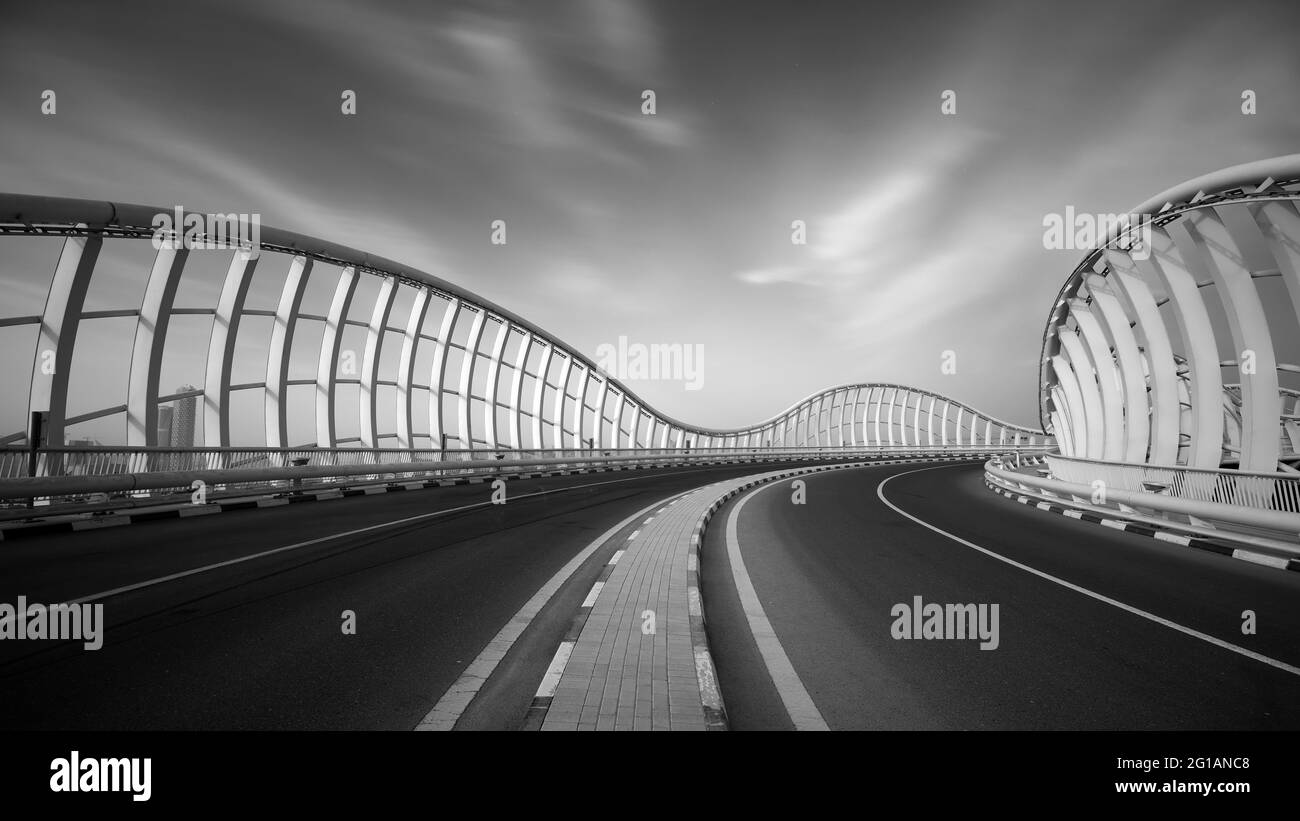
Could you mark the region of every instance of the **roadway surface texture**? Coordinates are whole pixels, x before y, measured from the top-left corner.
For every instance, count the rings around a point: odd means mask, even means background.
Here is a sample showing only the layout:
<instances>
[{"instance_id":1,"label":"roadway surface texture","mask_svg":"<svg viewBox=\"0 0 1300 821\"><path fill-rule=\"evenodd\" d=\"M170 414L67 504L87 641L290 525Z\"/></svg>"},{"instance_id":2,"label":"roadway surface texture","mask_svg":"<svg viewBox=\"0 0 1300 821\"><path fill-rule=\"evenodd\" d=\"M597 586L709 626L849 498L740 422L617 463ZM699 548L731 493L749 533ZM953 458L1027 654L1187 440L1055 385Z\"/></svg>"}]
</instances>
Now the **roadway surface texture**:
<instances>
[{"instance_id":1,"label":"roadway surface texture","mask_svg":"<svg viewBox=\"0 0 1300 821\"><path fill-rule=\"evenodd\" d=\"M976 464L880 466L809 475L804 504L796 504L789 481L737 496L715 514L702 550L702 587L709 639L732 729L1300 729L1300 575L1070 519L991 495ZM985 627L996 626L996 645L967 638L894 638L918 623L897 605L914 610L919 596L922 616L928 604L985 604ZM956 635L937 621L933 636Z\"/></svg>"},{"instance_id":2,"label":"roadway surface texture","mask_svg":"<svg viewBox=\"0 0 1300 821\"><path fill-rule=\"evenodd\" d=\"M557 573L609 529L643 507L706 484L798 463L601 472L508 482L506 505L492 505L490 484L405 491L29 538L4 542L0 551L0 602L102 602L106 627L101 650L85 650L80 642L0 641L0 727L79 729L411 729L417 726L500 629ZM555 649L616 544L640 524L634 521L580 563L528 625L455 726L462 729L519 729ZM344 632L349 611L355 619L355 635Z\"/></svg>"},{"instance_id":3,"label":"roadway surface texture","mask_svg":"<svg viewBox=\"0 0 1300 821\"><path fill-rule=\"evenodd\" d=\"M490 484L414 490L8 541L0 548L0 602L102 602L106 624L102 650L85 650L79 642L0 641L0 727L7 729L524 729L562 642L579 640L574 614L603 618L616 601L592 593L599 581L626 588L642 569L671 562L678 582L698 565L708 643L731 729L970 728L1300 729L1300 576L1055 515L991 494L977 462L881 465L805 474L798 493L789 478L741 492L713 514L697 560L635 534L666 504L699 487L811 463L754 464L595 473L508 482L506 505L492 505ZM902 623L923 636L925 605L971 604L971 628L995 628L988 639L894 638ZM604 663L595 644L579 652L572 676ZM473 665L500 645L482 676ZM917 606L915 619L896 616L898 605Z\"/></svg>"}]
</instances>

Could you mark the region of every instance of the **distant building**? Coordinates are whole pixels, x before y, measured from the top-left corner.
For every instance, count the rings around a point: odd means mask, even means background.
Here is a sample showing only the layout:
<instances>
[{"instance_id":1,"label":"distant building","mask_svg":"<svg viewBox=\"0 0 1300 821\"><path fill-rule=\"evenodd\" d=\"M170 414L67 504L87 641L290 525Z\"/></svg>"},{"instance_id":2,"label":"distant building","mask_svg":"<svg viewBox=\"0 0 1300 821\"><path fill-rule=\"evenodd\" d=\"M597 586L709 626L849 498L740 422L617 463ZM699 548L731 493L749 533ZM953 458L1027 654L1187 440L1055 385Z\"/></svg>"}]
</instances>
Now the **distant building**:
<instances>
[{"instance_id":1,"label":"distant building","mask_svg":"<svg viewBox=\"0 0 1300 821\"><path fill-rule=\"evenodd\" d=\"M193 447L195 443L195 427L197 408L197 397L191 396L173 401L171 411L169 445L176 448L186 448ZM183 385L177 389L177 393L195 390L193 385ZM160 412L160 431L162 416Z\"/></svg>"}]
</instances>

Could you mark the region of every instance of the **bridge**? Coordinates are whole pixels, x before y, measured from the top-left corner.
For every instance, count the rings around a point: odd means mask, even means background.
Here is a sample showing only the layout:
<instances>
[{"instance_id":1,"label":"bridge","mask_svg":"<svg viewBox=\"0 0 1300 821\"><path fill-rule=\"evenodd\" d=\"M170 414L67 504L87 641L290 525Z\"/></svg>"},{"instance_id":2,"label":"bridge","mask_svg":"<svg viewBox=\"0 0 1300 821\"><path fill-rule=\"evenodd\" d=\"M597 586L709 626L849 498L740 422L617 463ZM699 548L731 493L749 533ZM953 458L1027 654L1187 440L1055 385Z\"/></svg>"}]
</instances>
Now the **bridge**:
<instances>
[{"instance_id":1,"label":"bridge","mask_svg":"<svg viewBox=\"0 0 1300 821\"><path fill-rule=\"evenodd\" d=\"M1039 424L1020 426L928 389L876 382L831 386L740 429L712 429L670 417L556 334L451 282L368 252L259 224L251 242L235 215L204 215L163 207L13 194L0 195L0 254L45 295L41 311L0 317L8 394L0 410L0 602L31 602L0 613L0 636L37 639L0 643L3 728L768 729L917 728L1300 728L1300 496L1300 154L1220 170L1150 197L1085 253L1050 306L1042 344ZM103 612L94 641L30 634L51 613L75 610L86 621ZM88 307L88 296L119 290L124 267L148 264L139 298L110 308Z\"/></svg>"}]
</instances>

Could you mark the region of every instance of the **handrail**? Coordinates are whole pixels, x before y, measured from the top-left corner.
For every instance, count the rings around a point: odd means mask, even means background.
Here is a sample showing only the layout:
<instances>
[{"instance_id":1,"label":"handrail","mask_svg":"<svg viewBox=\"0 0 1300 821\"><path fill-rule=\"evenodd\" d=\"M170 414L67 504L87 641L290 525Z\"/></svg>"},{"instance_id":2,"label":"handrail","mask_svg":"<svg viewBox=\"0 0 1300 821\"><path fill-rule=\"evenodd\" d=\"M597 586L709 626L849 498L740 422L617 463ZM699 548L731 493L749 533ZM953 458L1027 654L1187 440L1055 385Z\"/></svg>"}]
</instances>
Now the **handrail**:
<instances>
[{"instance_id":1,"label":"handrail","mask_svg":"<svg viewBox=\"0 0 1300 821\"><path fill-rule=\"evenodd\" d=\"M697 463L725 459L744 461L762 461L788 459L847 459L865 456L924 455L981 456L1015 449L1006 447L935 448L898 446L894 448L809 448L789 450L732 449L727 452L686 452L670 450L632 455L608 456L596 451L571 451L569 455L538 458L505 459L505 452L491 458L388 462L384 463L175 470L89 475L59 475L0 479L0 499L20 499L98 493L129 493L146 490L189 489L194 481L215 485L406 474L455 473L479 471L509 473L537 467L564 466L578 468L634 464L644 465Z\"/></svg>"},{"instance_id":2,"label":"handrail","mask_svg":"<svg viewBox=\"0 0 1300 821\"><path fill-rule=\"evenodd\" d=\"M1149 488L1158 487L1162 495L1196 504L1226 505L1254 511L1285 511L1292 514L1300 513L1300 476L1287 474L1266 474L1217 469L1151 466L1075 459L1049 453L1045 458L1055 479L1086 488L1085 495L1092 493L1098 481L1107 494L1113 494L1115 490L1150 494Z\"/></svg>"},{"instance_id":3,"label":"handrail","mask_svg":"<svg viewBox=\"0 0 1300 821\"><path fill-rule=\"evenodd\" d=\"M1105 460L1063 455L1058 452L1049 451L1044 454L1049 460L1057 460L1063 463L1085 463L1103 466L1174 471L1202 474L1213 474L1234 477L1255 477L1267 479L1287 478L1288 474L1261 472L1241 471L1229 468L1202 468L1177 465L1138 463L1109 460Z\"/></svg>"},{"instance_id":4,"label":"handrail","mask_svg":"<svg viewBox=\"0 0 1300 821\"><path fill-rule=\"evenodd\" d=\"M1292 557L1300 557L1300 549L1290 546L1300 543L1300 512L1261 509L1220 502L1191 500L1149 490L1137 491L1107 487L1103 507L1114 504L1120 507L1114 515L1125 516L1125 507L1135 510L1148 509L1161 513L1189 517L1197 521L1226 530L1225 536L1258 537L1260 531L1270 532L1284 541L1285 545L1270 542L1274 547L1283 548ZM997 484L1017 486L1021 489L1031 488L1067 498L1092 499L1096 489L1091 486L1007 469L993 459L985 464L985 474ZM1178 528L1189 527L1178 521L1170 520L1170 526ZM1206 530L1204 525L1195 528L1198 532ZM1240 534L1238 528L1246 528Z\"/></svg>"}]
</instances>

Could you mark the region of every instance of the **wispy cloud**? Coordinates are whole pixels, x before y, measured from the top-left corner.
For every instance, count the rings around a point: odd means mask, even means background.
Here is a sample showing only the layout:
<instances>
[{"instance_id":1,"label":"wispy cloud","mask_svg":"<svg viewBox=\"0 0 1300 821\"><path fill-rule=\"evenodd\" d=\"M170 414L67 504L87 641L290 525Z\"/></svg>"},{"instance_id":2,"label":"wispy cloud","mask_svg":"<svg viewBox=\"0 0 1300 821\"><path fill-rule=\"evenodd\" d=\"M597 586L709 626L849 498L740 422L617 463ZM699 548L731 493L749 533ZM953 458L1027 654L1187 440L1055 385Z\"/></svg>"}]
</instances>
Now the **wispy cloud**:
<instances>
[{"instance_id":1,"label":"wispy cloud","mask_svg":"<svg viewBox=\"0 0 1300 821\"><path fill-rule=\"evenodd\" d=\"M1041 248L1042 215L1071 205L1090 211L1120 211L1175 182L1234 163L1291 152L1300 141L1300 110L1292 94L1300 77L1289 39L1300 13L1284 4L1098 1L1078 21L1042 4L971 4L939 0L923 9L845 3L832 12L793 13L787 5L570 0L566 2L422 3L287 0L229 3L180 35L173 14L125 16L105 3L30 4L7 15L0 35L3 189L260 213L266 223L325 237L423 268L492 299L580 346L628 337L708 345L708 389L688 394L648 387L645 396L672 416L717 426L745 424L825 385L856 379L908 381L950 393L1006 418L1029 420L1037 413L1034 363L1048 303L1077 259ZM0 257L0 289L30 303L40 291L28 265ZM959 351L960 375L943 381L935 365L942 347ZM338 96L345 87L359 93L359 116L341 116ZM59 90L58 116L39 115L39 90ZM1259 115L1238 113L1242 88L1258 91ZM509 223L508 246L489 243L491 220ZM655 116L641 114L641 92L649 87L659 94ZM939 113L944 88L958 91L957 116ZM807 222L807 245L789 242L794 219ZM1233 61L1204 60L1207 41ZM1091 20L1126 20L1100 35Z\"/></svg>"}]
</instances>

